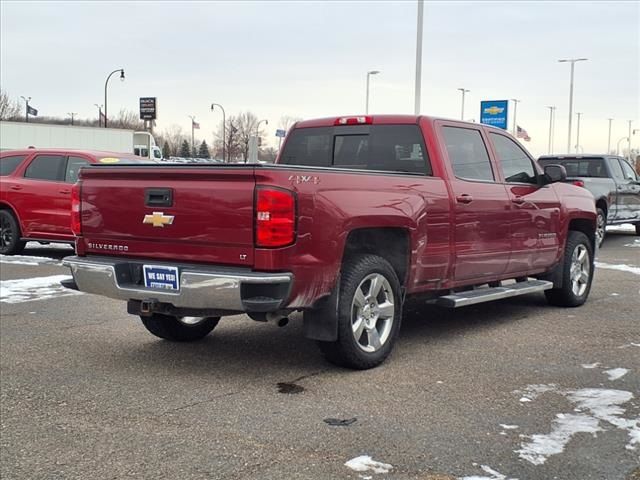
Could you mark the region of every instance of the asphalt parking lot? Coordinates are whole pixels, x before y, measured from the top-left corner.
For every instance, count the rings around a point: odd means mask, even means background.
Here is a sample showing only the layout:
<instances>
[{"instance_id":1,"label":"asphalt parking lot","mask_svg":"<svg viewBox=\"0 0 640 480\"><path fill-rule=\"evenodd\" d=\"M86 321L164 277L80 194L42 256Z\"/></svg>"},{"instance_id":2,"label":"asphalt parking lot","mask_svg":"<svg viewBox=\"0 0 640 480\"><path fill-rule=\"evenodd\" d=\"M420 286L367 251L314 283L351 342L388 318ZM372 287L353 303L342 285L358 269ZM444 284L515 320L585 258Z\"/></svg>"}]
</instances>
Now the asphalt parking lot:
<instances>
[{"instance_id":1,"label":"asphalt parking lot","mask_svg":"<svg viewBox=\"0 0 640 480\"><path fill-rule=\"evenodd\" d=\"M70 250L37 245L18 257L0 259L2 287L0 334L1 477L5 479L130 478L177 479L472 479L476 480L551 479L640 479L640 240L633 233L613 232L599 252L595 281L588 304L575 310L548 307L541 293L447 312L434 306L410 310L405 316L400 340L391 358L379 368L363 372L341 370L325 362L295 319L285 328L259 324L241 316L223 319L212 335L195 344L170 344L151 336L121 302L62 290L56 283L69 272L59 262Z\"/></svg>"}]
</instances>

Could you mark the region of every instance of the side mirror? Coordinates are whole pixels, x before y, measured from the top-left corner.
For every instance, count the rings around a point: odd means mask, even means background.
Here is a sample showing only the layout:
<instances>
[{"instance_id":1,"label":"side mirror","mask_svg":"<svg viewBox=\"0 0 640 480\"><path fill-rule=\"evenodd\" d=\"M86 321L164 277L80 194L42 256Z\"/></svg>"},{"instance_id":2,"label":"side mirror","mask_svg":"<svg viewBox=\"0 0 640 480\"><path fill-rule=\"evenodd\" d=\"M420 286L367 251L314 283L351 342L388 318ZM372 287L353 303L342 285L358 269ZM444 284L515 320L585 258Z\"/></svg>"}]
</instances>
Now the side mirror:
<instances>
[{"instance_id":1,"label":"side mirror","mask_svg":"<svg viewBox=\"0 0 640 480\"><path fill-rule=\"evenodd\" d=\"M555 164L551 164L544 167L544 173L548 183L562 182L567 179L567 175L565 167L561 165Z\"/></svg>"}]
</instances>

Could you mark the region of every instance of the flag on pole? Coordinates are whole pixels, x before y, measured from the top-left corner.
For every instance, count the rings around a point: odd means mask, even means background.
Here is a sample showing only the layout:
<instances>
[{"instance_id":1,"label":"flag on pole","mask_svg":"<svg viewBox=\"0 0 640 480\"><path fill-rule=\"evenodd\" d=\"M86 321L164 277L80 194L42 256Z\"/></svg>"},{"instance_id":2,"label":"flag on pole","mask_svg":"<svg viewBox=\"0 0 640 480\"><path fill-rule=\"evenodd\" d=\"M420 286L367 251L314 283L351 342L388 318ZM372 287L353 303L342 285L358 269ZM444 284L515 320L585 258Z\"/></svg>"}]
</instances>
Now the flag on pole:
<instances>
[{"instance_id":1,"label":"flag on pole","mask_svg":"<svg viewBox=\"0 0 640 480\"><path fill-rule=\"evenodd\" d=\"M531 139L528 134L527 131L519 126L517 126L516 133L516 137L518 138L522 138L527 142L531 140Z\"/></svg>"},{"instance_id":2,"label":"flag on pole","mask_svg":"<svg viewBox=\"0 0 640 480\"><path fill-rule=\"evenodd\" d=\"M192 128L196 129L200 129L200 127L199 123L192 120Z\"/></svg>"},{"instance_id":3,"label":"flag on pole","mask_svg":"<svg viewBox=\"0 0 640 480\"><path fill-rule=\"evenodd\" d=\"M27 107L27 111L29 115L33 116L37 116L38 114L38 110L29 105Z\"/></svg>"}]
</instances>

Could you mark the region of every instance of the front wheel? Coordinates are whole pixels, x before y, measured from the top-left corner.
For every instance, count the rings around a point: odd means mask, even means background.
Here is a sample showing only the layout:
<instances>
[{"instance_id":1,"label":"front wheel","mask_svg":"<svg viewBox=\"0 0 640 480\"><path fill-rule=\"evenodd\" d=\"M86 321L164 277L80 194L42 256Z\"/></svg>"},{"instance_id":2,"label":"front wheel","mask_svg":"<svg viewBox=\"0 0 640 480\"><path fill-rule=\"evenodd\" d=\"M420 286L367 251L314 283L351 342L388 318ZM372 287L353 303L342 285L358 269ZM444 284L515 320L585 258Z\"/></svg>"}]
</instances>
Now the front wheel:
<instances>
[{"instance_id":1,"label":"front wheel","mask_svg":"<svg viewBox=\"0 0 640 480\"><path fill-rule=\"evenodd\" d=\"M600 208L597 209L596 232L596 244L597 248L600 248L605 238L606 232L606 213Z\"/></svg>"},{"instance_id":2,"label":"front wheel","mask_svg":"<svg viewBox=\"0 0 640 480\"><path fill-rule=\"evenodd\" d=\"M575 307L584 304L589 294L592 282L594 272L593 255L593 250L590 242L586 235L577 231L570 231L566 243L563 262L562 279L562 287L545 291L545 293L548 303L552 305L568 307Z\"/></svg>"},{"instance_id":3,"label":"front wheel","mask_svg":"<svg viewBox=\"0 0 640 480\"><path fill-rule=\"evenodd\" d=\"M374 255L362 255L354 258L346 263L343 269L339 287L337 312L338 334L337 340L332 342L318 342L320 349L328 360L337 365L360 370L372 368L382 363L390 353L398 335L402 313L402 300L400 292L400 283L392 266L384 258ZM335 313L325 312L330 315Z\"/></svg>"},{"instance_id":4,"label":"front wheel","mask_svg":"<svg viewBox=\"0 0 640 480\"><path fill-rule=\"evenodd\" d=\"M211 332L217 325L219 321L220 317L178 317L156 313L146 316L140 316L143 324L149 332L158 337L166 340L178 342L189 342L199 340L203 338Z\"/></svg>"}]
</instances>

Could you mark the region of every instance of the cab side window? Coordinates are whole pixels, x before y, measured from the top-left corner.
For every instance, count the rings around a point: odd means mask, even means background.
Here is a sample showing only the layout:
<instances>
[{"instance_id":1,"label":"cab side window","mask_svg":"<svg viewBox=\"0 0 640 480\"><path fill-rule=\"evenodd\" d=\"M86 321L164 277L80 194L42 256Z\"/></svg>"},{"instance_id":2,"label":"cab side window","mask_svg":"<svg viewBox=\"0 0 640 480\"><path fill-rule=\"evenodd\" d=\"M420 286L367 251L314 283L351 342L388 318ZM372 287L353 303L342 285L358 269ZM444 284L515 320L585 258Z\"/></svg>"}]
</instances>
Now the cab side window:
<instances>
[{"instance_id":1,"label":"cab side window","mask_svg":"<svg viewBox=\"0 0 640 480\"><path fill-rule=\"evenodd\" d=\"M628 180L636 181L637 180L637 176L630 165L625 161L620 159L620 163L624 172L624 178Z\"/></svg>"},{"instance_id":2,"label":"cab side window","mask_svg":"<svg viewBox=\"0 0 640 480\"><path fill-rule=\"evenodd\" d=\"M495 148L497 156L500 162L506 183L524 183L537 184L537 173L530 158L514 141L507 137L499 134L489 133Z\"/></svg>"},{"instance_id":3,"label":"cab side window","mask_svg":"<svg viewBox=\"0 0 640 480\"><path fill-rule=\"evenodd\" d=\"M614 179L618 180L622 180L624 179L624 175L621 167L619 162L617 158L609 158L608 160L612 175Z\"/></svg>"},{"instance_id":4,"label":"cab side window","mask_svg":"<svg viewBox=\"0 0 640 480\"><path fill-rule=\"evenodd\" d=\"M70 183L74 183L77 181L80 168L90 164L87 160L83 158L70 156L67 162L65 177L65 182Z\"/></svg>"},{"instance_id":5,"label":"cab side window","mask_svg":"<svg viewBox=\"0 0 640 480\"><path fill-rule=\"evenodd\" d=\"M65 174L65 166L66 160L65 156L51 155L37 155L30 163L25 171L24 177L26 178L51 181L56 181L60 182L64 180Z\"/></svg>"},{"instance_id":6,"label":"cab side window","mask_svg":"<svg viewBox=\"0 0 640 480\"><path fill-rule=\"evenodd\" d=\"M459 179L467 180L494 181L495 179L488 153L480 131L473 129L458 127L453 127L445 126L442 130L445 141L448 156L455 175Z\"/></svg>"}]
</instances>

